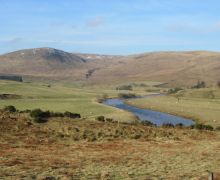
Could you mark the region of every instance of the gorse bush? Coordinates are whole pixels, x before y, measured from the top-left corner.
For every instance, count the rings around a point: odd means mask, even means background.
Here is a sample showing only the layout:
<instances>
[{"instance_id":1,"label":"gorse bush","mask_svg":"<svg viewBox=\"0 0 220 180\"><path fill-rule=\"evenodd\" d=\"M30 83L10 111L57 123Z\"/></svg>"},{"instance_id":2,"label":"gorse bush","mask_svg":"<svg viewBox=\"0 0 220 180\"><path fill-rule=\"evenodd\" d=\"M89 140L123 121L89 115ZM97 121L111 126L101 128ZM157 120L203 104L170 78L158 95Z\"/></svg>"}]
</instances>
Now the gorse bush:
<instances>
[{"instance_id":1,"label":"gorse bush","mask_svg":"<svg viewBox=\"0 0 220 180\"><path fill-rule=\"evenodd\" d=\"M206 83L203 81L198 81L197 84L192 87L193 88L197 88L197 89L201 88L205 88L206 87Z\"/></svg>"},{"instance_id":2,"label":"gorse bush","mask_svg":"<svg viewBox=\"0 0 220 180\"><path fill-rule=\"evenodd\" d=\"M162 126L162 127L167 128L174 128L175 126L173 124L169 123L164 123Z\"/></svg>"},{"instance_id":3,"label":"gorse bush","mask_svg":"<svg viewBox=\"0 0 220 180\"><path fill-rule=\"evenodd\" d=\"M168 92L168 94L174 94L184 89L180 88L176 87L178 88L169 89Z\"/></svg>"},{"instance_id":4,"label":"gorse bush","mask_svg":"<svg viewBox=\"0 0 220 180\"><path fill-rule=\"evenodd\" d=\"M99 116L95 118L97 119L96 120L101 122L105 122L105 117L103 116Z\"/></svg>"},{"instance_id":5,"label":"gorse bush","mask_svg":"<svg viewBox=\"0 0 220 180\"><path fill-rule=\"evenodd\" d=\"M206 130L213 131L214 129L211 125L197 124L193 125L190 127L193 129Z\"/></svg>"},{"instance_id":6,"label":"gorse bush","mask_svg":"<svg viewBox=\"0 0 220 180\"><path fill-rule=\"evenodd\" d=\"M5 106L4 109L5 111L12 112L16 112L17 111L15 107L11 105L7 106Z\"/></svg>"},{"instance_id":7,"label":"gorse bush","mask_svg":"<svg viewBox=\"0 0 220 180\"><path fill-rule=\"evenodd\" d=\"M65 116L63 117L74 118L81 118L81 115L76 113L72 113L68 111L66 111L63 115Z\"/></svg>"},{"instance_id":8,"label":"gorse bush","mask_svg":"<svg viewBox=\"0 0 220 180\"><path fill-rule=\"evenodd\" d=\"M32 110L30 113L30 115L35 121L36 122L41 123L46 122L48 118L53 117L66 117L74 119L77 118L81 118L81 115L76 113L72 113L67 111L65 113L53 112L47 111L43 111L40 109L34 109L36 110Z\"/></svg>"},{"instance_id":9,"label":"gorse bush","mask_svg":"<svg viewBox=\"0 0 220 180\"><path fill-rule=\"evenodd\" d=\"M179 123L174 126L180 128L184 127L185 126L181 123Z\"/></svg>"},{"instance_id":10,"label":"gorse bush","mask_svg":"<svg viewBox=\"0 0 220 180\"><path fill-rule=\"evenodd\" d=\"M45 111L45 112L40 109L34 109L36 110L32 110L30 113L30 115L34 120L34 121L38 123L42 123L47 121L47 118L51 117L50 116L50 112L49 111Z\"/></svg>"},{"instance_id":11,"label":"gorse bush","mask_svg":"<svg viewBox=\"0 0 220 180\"><path fill-rule=\"evenodd\" d=\"M120 98L128 99L129 98L133 98L137 97L136 94L128 93L119 93L118 96Z\"/></svg>"}]
</instances>

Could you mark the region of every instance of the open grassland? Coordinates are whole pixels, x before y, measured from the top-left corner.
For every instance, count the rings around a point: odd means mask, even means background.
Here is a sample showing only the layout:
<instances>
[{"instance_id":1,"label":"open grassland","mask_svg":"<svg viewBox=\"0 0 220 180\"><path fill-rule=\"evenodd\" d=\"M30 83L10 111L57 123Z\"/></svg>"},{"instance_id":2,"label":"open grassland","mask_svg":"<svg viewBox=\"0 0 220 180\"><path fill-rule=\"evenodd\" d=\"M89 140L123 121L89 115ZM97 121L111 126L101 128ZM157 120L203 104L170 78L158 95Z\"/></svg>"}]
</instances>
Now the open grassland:
<instances>
[{"instance_id":1,"label":"open grassland","mask_svg":"<svg viewBox=\"0 0 220 180\"><path fill-rule=\"evenodd\" d=\"M117 118L118 121L131 121L136 119L131 113L120 110L103 105L97 102L97 98L103 97L104 94L107 94L112 97L117 96L117 91L112 86L112 89L104 86L102 87L85 87L69 84L63 84L55 83L57 84L37 83L21 83L6 81L0 81L0 94L10 94L19 95L21 98L0 99L0 107L3 107L7 105L14 105L17 109L22 110L40 108L44 110L48 110L62 112L68 111L72 112L79 113L85 118L89 119L93 119L97 116L104 115L107 117L115 119Z\"/></svg>"},{"instance_id":2,"label":"open grassland","mask_svg":"<svg viewBox=\"0 0 220 180\"><path fill-rule=\"evenodd\" d=\"M185 90L176 95L172 96L163 96L151 98L142 99L138 99L130 101L127 103L143 108L148 108L154 110L165 112L172 114L173 114L190 118L195 120L200 123L207 124L211 125L215 127L219 127L220 125L220 89L214 88L207 88L203 89Z\"/></svg>"},{"instance_id":3,"label":"open grassland","mask_svg":"<svg viewBox=\"0 0 220 180\"><path fill-rule=\"evenodd\" d=\"M138 124L131 125L106 122L101 122L78 119L74 120L66 118L54 118L43 124L37 124L33 122L27 114L10 113L0 110L0 179L102 179L162 179L207 179L207 170L214 172L216 179L220 178L220 136L219 132L201 131L188 129L160 128L149 127Z\"/></svg>"}]
</instances>

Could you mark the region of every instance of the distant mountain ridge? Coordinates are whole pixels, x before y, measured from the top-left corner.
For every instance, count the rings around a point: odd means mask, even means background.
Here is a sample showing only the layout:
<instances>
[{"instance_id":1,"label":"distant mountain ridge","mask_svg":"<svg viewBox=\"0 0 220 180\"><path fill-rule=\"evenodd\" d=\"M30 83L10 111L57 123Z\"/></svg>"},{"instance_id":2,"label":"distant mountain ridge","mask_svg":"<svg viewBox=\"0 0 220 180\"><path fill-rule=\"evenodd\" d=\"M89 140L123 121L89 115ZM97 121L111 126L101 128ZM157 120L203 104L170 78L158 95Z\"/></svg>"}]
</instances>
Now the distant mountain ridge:
<instances>
[{"instance_id":1,"label":"distant mountain ridge","mask_svg":"<svg viewBox=\"0 0 220 180\"><path fill-rule=\"evenodd\" d=\"M220 53L216 52L202 51L174 52L155 52L124 56L116 56L106 55L70 53L61 50L50 48L39 48L35 49L27 49L0 55L0 74L13 74L17 75L39 77L62 80L72 80L85 81L88 83L125 83L131 81L156 81L176 85L191 85L200 80L204 80L209 84L213 84L220 80Z\"/></svg>"}]
</instances>

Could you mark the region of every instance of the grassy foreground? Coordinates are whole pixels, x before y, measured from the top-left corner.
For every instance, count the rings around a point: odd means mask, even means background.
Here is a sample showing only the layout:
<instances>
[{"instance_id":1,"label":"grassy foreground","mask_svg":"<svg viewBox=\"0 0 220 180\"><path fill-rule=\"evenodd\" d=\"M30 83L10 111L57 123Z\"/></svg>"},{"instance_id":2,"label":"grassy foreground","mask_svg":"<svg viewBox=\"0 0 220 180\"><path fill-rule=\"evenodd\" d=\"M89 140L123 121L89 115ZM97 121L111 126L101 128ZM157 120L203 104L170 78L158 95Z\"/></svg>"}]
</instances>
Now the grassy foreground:
<instances>
[{"instance_id":1,"label":"grassy foreground","mask_svg":"<svg viewBox=\"0 0 220 180\"><path fill-rule=\"evenodd\" d=\"M207 124L211 125L215 127L219 127L220 125L220 89L204 88L206 89L200 89L188 90L182 91L179 95L178 93L179 101L177 97L173 96L163 96L151 98L139 99L133 100L128 102L128 103L138 107L144 108L148 108L150 109L159 111L190 118L200 123Z\"/></svg>"},{"instance_id":2,"label":"grassy foreground","mask_svg":"<svg viewBox=\"0 0 220 180\"><path fill-rule=\"evenodd\" d=\"M58 118L49 119L48 123L38 124L33 122L27 114L11 113L0 110L0 179L40 179L44 180L49 179L107 179L136 179L140 180L149 179L207 179L207 169L215 173L215 178L220 178L220 136L219 132L203 131L188 129L160 128L148 127L140 124L132 125L107 122L101 122L78 119Z\"/></svg>"},{"instance_id":3,"label":"grassy foreground","mask_svg":"<svg viewBox=\"0 0 220 180\"><path fill-rule=\"evenodd\" d=\"M40 108L44 110L48 110L62 112L68 111L78 113L83 117L87 119L94 119L98 116L103 115L109 118L117 119L119 121L132 121L136 119L131 113L106 106L101 104L97 102L97 98L99 98L106 94L110 96L117 96L118 92L114 88L100 87L79 87L75 85L54 83L50 85L46 83L21 83L6 81L0 81L0 94L11 94L18 95L22 98L16 98L0 99L0 108L9 105L14 105L17 109L22 110Z\"/></svg>"}]
</instances>

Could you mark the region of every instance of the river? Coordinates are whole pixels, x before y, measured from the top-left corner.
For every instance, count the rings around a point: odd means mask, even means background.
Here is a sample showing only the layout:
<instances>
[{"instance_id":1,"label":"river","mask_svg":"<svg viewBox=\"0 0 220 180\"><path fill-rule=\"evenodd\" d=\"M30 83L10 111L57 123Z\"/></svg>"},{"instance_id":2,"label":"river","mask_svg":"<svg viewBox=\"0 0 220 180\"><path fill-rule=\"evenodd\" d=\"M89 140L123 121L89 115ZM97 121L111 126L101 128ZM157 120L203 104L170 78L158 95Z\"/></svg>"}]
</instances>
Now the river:
<instances>
[{"instance_id":1,"label":"river","mask_svg":"<svg viewBox=\"0 0 220 180\"><path fill-rule=\"evenodd\" d=\"M148 121L158 126L162 126L164 124L170 124L174 125L181 124L184 126L190 126L196 123L193 120L177 116L166 113L155 111L148 109L143 109L133 106L129 105L125 103L125 99L120 99L116 98L114 99L108 99L103 102L103 104L110 106L111 106L124 110L128 111L132 113L142 121ZM157 96L160 94L155 94L157 95L152 95L141 97L137 97L140 98L154 98L152 97Z\"/></svg>"}]
</instances>

